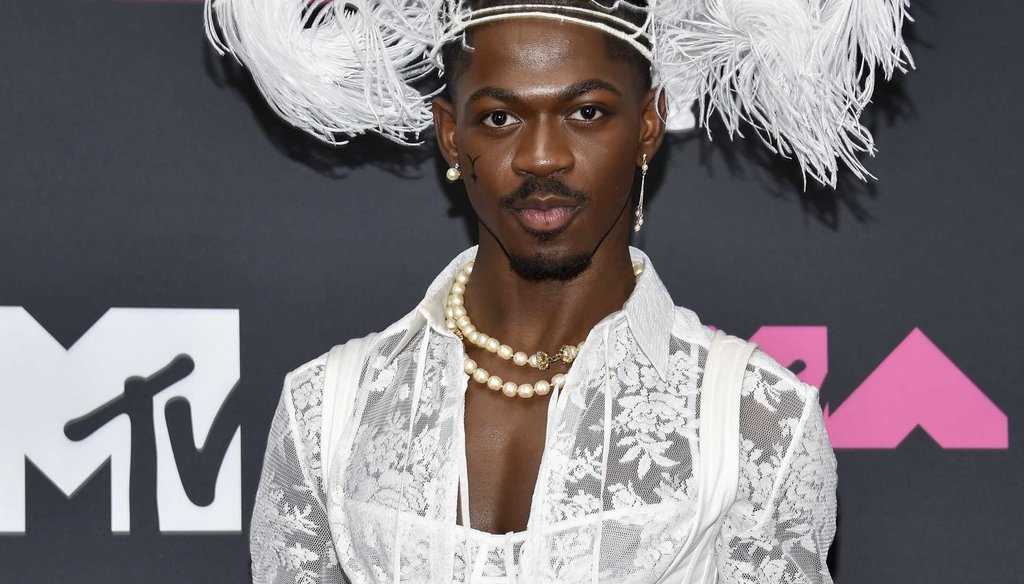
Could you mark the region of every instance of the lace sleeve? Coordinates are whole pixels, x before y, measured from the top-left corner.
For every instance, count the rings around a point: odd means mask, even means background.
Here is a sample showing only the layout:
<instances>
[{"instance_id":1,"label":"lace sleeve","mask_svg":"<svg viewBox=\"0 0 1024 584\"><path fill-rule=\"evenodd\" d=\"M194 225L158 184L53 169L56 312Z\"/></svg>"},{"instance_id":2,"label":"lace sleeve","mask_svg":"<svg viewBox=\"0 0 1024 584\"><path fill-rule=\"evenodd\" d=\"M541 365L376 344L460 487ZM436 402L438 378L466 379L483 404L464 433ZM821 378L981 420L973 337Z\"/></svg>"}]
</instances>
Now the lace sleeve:
<instances>
[{"instance_id":1,"label":"lace sleeve","mask_svg":"<svg viewBox=\"0 0 1024 584\"><path fill-rule=\"evenodd\" d=\"M825 562L835 532L837 478L835 457L825 430L817 389L800 381L785 370L766 373L755 368L749 390L746 383L741 408L741 479L737 500L728 513L717 543L718 568L723 584L833 584Z\"/></svg>"},{"instance_id":2,"label":"lace sleeve","mask_svg":"<svg viewBox=\"0 0 1024 584\"><path fill-rule=\"evenodd\" d=\"M348 584L338 565L328 522L321 478L319 454L320 417L323 382L324 358L321 357L286 375L283 391L272 424L251 523L250 548L254 584Z\"/></svg>"}]
</instances>

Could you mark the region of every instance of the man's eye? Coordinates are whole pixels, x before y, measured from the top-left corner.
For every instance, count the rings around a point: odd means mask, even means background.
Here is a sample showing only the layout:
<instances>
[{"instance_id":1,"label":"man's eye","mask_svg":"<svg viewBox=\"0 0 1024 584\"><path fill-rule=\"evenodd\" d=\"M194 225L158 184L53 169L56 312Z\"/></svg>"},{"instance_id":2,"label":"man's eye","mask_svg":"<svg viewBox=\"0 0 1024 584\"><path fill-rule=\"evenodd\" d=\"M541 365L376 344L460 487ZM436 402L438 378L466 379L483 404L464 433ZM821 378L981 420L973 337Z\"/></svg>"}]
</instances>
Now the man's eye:
<instances>
[{"instance_id":1,"label":"man's eye","mask_svg":"<svg viewBox=\"0 0 1024 584\"><path fill-rule=\"evenodd\" d=\"M515 117L504 111L496 111L488 114L483 120L484 125L496 128L501 128L510 125L516 121Z\"/></svg>"},{"instance_id":2,"label":"man's eye","mask_svg":"<svg viewBox=\"0 0 1024 584\"><path fill-rule=\"evenodd\" d=\"M596 106L590 105L579 107L570 117L572 119L586 121L593 121L605 115L603 111Z\"/></svg>"}]
</instances>

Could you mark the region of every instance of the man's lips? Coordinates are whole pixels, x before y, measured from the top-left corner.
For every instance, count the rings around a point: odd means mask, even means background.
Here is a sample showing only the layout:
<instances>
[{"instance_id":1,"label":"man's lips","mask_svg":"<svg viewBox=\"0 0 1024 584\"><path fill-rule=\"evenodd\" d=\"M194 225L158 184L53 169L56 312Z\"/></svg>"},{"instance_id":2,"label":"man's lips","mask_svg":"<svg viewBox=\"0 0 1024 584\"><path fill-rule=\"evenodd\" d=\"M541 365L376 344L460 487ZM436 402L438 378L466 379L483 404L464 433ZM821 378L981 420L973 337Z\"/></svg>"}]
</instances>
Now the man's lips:
<instances>
[{"instance_id":1,"label":"man's lips","mask_svg":"<svg viewBox=\"0 0 1024 584\"><path fill-rule=\"evenodd\" d=\"M582 203L574 198L548 192L539 192L524 198L515 199L510 205L509 210L523 227L532 232L553 232L564 228L575 216L582 207Z\"/></svg>"},{"instance_id":2,"label":"man's lips","mask_svg":"<svg viewBox=\"0 0 1024 584\"><path fill-rule=\"evenodd\" d=\"M557 206L544 209L538 208L529 208L513 209L512 213L524 227L531 231L538 232L548 232L557 230L562 228L570 222L580 208L579 206Z\"/></svg>"}]
</instances>

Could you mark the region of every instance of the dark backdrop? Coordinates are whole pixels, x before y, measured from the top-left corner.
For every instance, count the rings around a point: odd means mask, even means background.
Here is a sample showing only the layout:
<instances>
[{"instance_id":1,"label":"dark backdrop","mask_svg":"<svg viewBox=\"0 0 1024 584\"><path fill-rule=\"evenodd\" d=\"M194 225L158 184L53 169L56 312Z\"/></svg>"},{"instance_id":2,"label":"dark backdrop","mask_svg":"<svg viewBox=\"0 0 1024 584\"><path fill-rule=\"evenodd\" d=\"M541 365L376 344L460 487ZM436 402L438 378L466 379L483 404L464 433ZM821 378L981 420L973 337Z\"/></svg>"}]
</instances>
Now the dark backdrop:
<instances>
[{"instance_id":1,"label":"dark backdrop","mask_svg":"<svg viewBox=\"0 0 1024 584\"><path fill-rule=\"evenodd\" d=\"M110 471L104 467L69 499L28 462L25 532L0 534L0 583L244 582L248 579L247 528L269 423L286 372L348 338L381 328L412 308L435 273L473 238L461 196L443 184L433 149L406 151L377 140L357 140L341 152L326 148L275 121L245 77L206 48L200 4L74 0L0 1L0 305L24 307L63 347L69 347L111 307L236 308L240 319L240 379L221 416L241 430L242 532L163 535L154 523L111 534ZM919 69L879 89L868 119L881 154L866 164L880 180L868 187L845 178L836 193L813 188L802 194L799 176L755 143L732 143L722 132L674 139L652 163L655 192L640 244L653 259L676 302L732 333L749 337L763 325L827 327L828 371L820 395L835 411L916 326L1009 418L1009 448L944 448L919 428L894 448L837 449L840 477L840 528L831 561L837 583L1018 583L1024 570L1020 532L1024 450L1015 423L1024 413L1020 379L1022 250L1021 72L1021 3L994 0L980 4L934 1L913 3L916 22L906 31ZM0 385L0 424L27 413L8 407L15 392L42 391L31 384L15 387ZM151 498L132 493L132 514L153 514ZM139 459L133 473L154 463Z\"/></svg>"}]
</instances>

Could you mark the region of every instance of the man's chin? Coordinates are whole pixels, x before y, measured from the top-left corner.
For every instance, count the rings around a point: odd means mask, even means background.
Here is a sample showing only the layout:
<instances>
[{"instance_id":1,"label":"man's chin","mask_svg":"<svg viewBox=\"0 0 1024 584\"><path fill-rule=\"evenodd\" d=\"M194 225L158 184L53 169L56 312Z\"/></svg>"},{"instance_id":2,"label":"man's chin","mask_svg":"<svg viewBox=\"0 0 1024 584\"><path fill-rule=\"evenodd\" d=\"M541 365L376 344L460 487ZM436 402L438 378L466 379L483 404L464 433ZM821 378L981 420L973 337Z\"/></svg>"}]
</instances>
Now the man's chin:
<instances>
[{"instance_id":1,"label":"man's chin","mask_svg":"<svg viewBox=\"0 0 1024 584\"><path fill-rule=\"evenodd\" d=\"M547 253L539 251L532 254L517 255L509 254L509 261L511 269L522 278L532 281L544 281L548 280L563 281L568 281L580 276L590 265L594 254L585 252L567 253Z\"/></svg>"}]
</instances>

